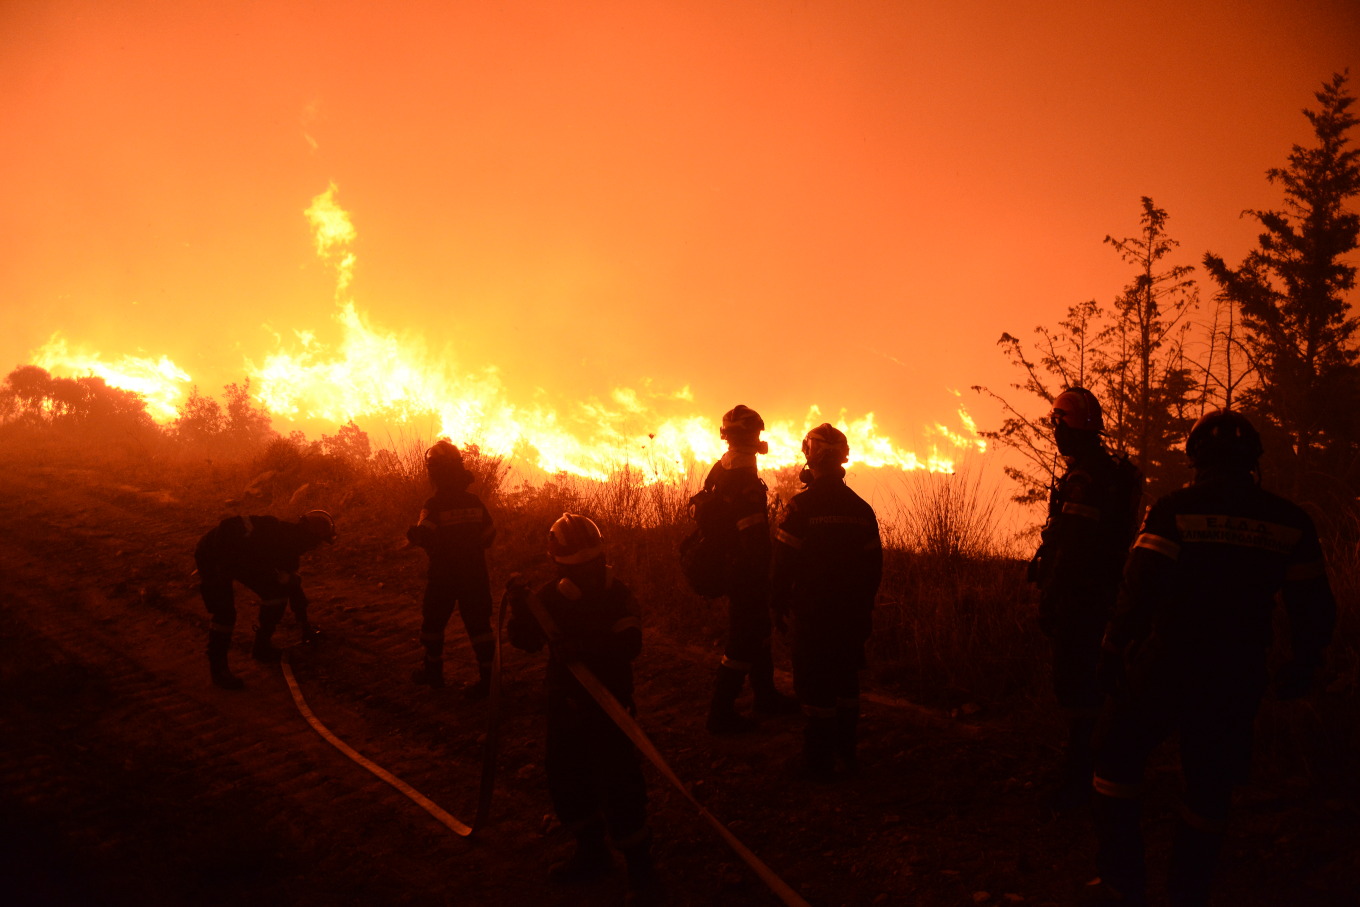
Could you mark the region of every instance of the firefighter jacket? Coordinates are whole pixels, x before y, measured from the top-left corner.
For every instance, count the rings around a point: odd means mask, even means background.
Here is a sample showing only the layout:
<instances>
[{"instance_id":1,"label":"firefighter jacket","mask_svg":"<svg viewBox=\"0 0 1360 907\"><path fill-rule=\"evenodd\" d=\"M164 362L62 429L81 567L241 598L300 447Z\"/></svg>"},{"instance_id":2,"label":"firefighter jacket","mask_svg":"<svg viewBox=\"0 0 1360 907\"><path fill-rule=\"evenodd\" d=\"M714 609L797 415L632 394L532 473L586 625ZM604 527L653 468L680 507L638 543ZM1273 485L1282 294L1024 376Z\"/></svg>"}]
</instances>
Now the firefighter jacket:
<instances>
[{"instance_id":1,"label":"firefighter jacket","mask_svg":"<svg viewBox=\"0 0 1360 907\"><path fill-rule=\"evenodd\" d=\"M821 627L839 635L849 629L861 642L869 636L875 598L882 574L882 548L874 509L845 484L843 474L820 477L792 498L776 533L772 575L771 606L777 615L793 614L802 626L814 631Z\"/></svg>"},{"instance_id":2,"label":"firefighter jacket","mask_svg":"<svg viewBox=\"0 0 1360 907\"><path fill-rule=\"evenodd\" d=\"M195 555L201 572L219 571L245 582L263 582L288 586L298 585L297 573L301 555L318 545L317 539L298 523L285 521L269 515L243 515L226 519L203 536L196 549Z\"/></svg>"},{"instance_id":3,"label":"firefighter jacket","mask_svg":"<svg viewBox=\"0 0 1360 907\"><path fill-rule=\"evenodd\" d=\"M1143 485L1142 475L1126 458L1114 456L1099 446L1092 451L1074 459L1050 494L1048 519L1042 532L1042 544L1034 559L1032 576L1040 587L1040 622L1045 631L1051 635L1073 625L1093 624L1097 639L1117 596L1124 562L1135 534Z\"/></svg>"},{"instance_id":4,"label":"firefighter jacket","mask_svg":"<svg viewBox=\"0 0 1360 907\"><path fill-rule=\"evenodd\" d=\"M713 465L703 487L715 491L714 505L705 509L701 519L701 530L712 539L718 540L730 554L730 588L734 593L751 592L764 596L770 568L771 546L768 524L767 487L754 468L728 468L721 459Z\"/></svg>"},{"instance_id":5,"label":"firefighter jacket","mask_svg":"<svg viewBox=\"0 0 1360 907\"><path fill-rule=\"evenodd\" d=\"M508 628L511 644L525 651L536 652L546 643L549 650L546 681L550 709L564 707L568 702L580 705L595 702L568 668L568 662L580 660L626 708L631 708L633 691L632 661L640 654L642 639L638 605L629 588L606 573L603 582L594 588L584 589L569 578L557 579L529 592L545 612L549 626L544 628L522 597L514 600Z\"/></svg>"},{"instance_id":6,"label":"firefighter jacket","mask_svg":"<svg viewBox=\"0 0 1360 907\"><path fill-rule=\"evenodd\" d=\"M1316 667L1333 630L1336 609L1316 531L1310 517L1298 506L1259 487L1250 475L1211 477L1162 497L1149 510L1126 565L1123 587L1105 638L1106 651L1127 653L1136 648L1138 664L1170 666L1183 676L1187 670L1218 678L1215 682L1255 684L1264 677L1276 595L1280 592L1289 617L1294 661Z\"/></svg>"},{"instance_id":7,"label":"firefighter jacket","mask_svg":"<svg viewBox=\"0 0 1360 907\"><path fill-rule=\"evenodd\" d=\"M447 579L485 579L487 573L484 551L495 539L495 529L490 513L477 495L464 489L440 489L424 503L417 525L408 530L408 539L414 544L425 549L429 556L429 576L432 581Z\"/></svg>"}]
</instances>

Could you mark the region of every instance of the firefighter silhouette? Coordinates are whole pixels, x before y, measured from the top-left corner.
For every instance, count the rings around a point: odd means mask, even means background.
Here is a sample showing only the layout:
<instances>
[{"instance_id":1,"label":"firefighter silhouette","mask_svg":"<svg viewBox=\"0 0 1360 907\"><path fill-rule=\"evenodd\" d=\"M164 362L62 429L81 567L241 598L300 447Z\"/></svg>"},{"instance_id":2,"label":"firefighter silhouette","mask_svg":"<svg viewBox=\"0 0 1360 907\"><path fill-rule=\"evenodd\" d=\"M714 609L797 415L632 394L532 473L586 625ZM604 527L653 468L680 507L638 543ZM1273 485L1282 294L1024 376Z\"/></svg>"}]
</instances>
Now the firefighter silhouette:
<instances>
[{"instance_id":1,"label":"firefighter silhouette","mask_svg":"<svg viewBox=\"0 0 1360 907\"><path fill-rule=\"evenodd\" d=\"M831 779L838 758L848 771L855 771L859 710L859 672L865 665L864 646L872 630L872 612L882 573L882 549L875 511L846 485L844 464L850 452L845 435L827 423L809 431L802 444L807 466L802 476L807 488L793 497L776 533L771 598L776 621L792 633L792 655L795 693L805 715L803 756L808 774L817 779Z\"/></svg>"},{"instance_id":2,"label":"firefighter silhouette","mask_svg":"<svg viewBox=\"0 0 1360 907\"><path fill-rule=\"evenodd\" d=\"M591 672L627 711L634 711L632 662L641 650L642 636L637 604L629 588L615 578L606 563L602 536L595 522L580 514L565 513L550 527L547 551L555 566L556 578L532 591L522 586L512 588L512 610L508 628L511 644L523 650L537 653L546 643L549 653L546 676L547 724L545 768L550 796L557 816L577 842L573 856L549 869L550 880L566 884L588 881L607 873L612 862L605 833L626 857L631 902L643 903L661 894L651 855L651 833L647 818L647 790L636 748L569 669L577 661ZM546 617L546 626L528 606L531 596Z\"/></svg>"},{"instance_id":3,"label":"firefighter silhouette","mask_svg":"<svg viewBox=\"0 0 1360 907\"><path fill-rule=\"evenodd\" d=\"M490 623L492 604L485 552L496 536L492 518L482 500L468 489L475 477L465 468L460 451L448 440L440 440L425 453L426 470L435 492L423 505L417 524L407 530L408 542L427 551L429 563L426 588L423 596L420 640L424 650L422 662L412 674L414 682L436 688L444 686L443 657L446 627L456 607L460 613L477 661L478 679L464 686L464 696L473 700L488 696L495 641Z\"/></svg>"},{"instance_id":4,"label":"firefighter silhouette","mask_svg":"<svg viewBox=\"0 0 1360 907\"><path fill-rule=\"evenodd\" d=\"M1052 642L1052 678L1056 698L1067 719L1068 738L1055 789L1045 796L1050 806L1063 810L1089 801L1093 754L1093 735L1103 696L1097 677L1101 639L1118 593L1123 565L1135 532L1143 484L1141 474L1127 459L1108 452L1102 441L1102 413L1096 397L1082 387L1071 387L1055 398L1050 418L1059 452L1065 458L1067 467L1050 492L1049 513L1031 575L1040 588L1040 626Z\"/></svg>"},{"instance_id":5,"label":"firefighter silhouette","mask_svg":"<svg viewBox=\"0 0 1360 907\"><path fill-rule=\"evenodd\" d=\"M1118 604L1103 641L1102 679L1110 692L1096 759L1093 807L1099 844L1097 888L1116 901L1146 903L1144 856L1140 827L1139 797L1146 759L1162 739L1178 733L1185 789L1183 809L1172 847L1168 891L1173 905L1206 905L1234 787L1244 780L1250 757L1253 720L1268 686L1267 661L1276 596L1280 594L1289 617L1292 658L1274 677L1275 693L1282 699L1298 698L1308 691L1334 627L1336 609L1314 523L1300 507L1259 487L1257 466L1262 450L1257 432L1245 417L1229 410L1206 414L1191 429L1186 448L1194 469L1194 483L1159 499L1150 508L1128 560Z\"/></svg>"},{"instance_id":6,"label":"firefighter silhouette","mask_svg":"<svg viewBox=\"0 0 1360 907\"><path fill-rule=\"evenodd\" d=\"M758 477L757 456L769 450L759 437L765 426L758 412L740 404L724 414L719 435L730 448L711 468L703 486L713 493L701 519L702 528L724 550L728 609L728 633L724 652L719 665L707 723L708 731L719 734L743 732L754 728L753 720L737 711L735 703L749 677L756 713L772 716L794 714L798 709L796 701L777 690L774 684L769 596L771 548L765 483Z\"/></svg>"},{"instance_id":7,"label":"firefighter silhouette","mask_svg":"<svg viewBox=\"0 0 1360 907\"><path fill-rule=\"evenodd\" d=\"M239 690L245 685L228 667L228 653L237 615L235 604L234 583L239 582L260 597L260 612L252 652L254 659L266 663L278 663L281 654L272 644L272 636L286 607L291 607L306 643L315 638L316 632L308 617L308 601L298 574L301 555L324 543L334 543L336 525L327 512L313 509L294 523L262 514L226 518L200 538L194 555L200 582L200 593L210 616L207 650L212 682L220 688Z\"/></svg>"}]
</instances>

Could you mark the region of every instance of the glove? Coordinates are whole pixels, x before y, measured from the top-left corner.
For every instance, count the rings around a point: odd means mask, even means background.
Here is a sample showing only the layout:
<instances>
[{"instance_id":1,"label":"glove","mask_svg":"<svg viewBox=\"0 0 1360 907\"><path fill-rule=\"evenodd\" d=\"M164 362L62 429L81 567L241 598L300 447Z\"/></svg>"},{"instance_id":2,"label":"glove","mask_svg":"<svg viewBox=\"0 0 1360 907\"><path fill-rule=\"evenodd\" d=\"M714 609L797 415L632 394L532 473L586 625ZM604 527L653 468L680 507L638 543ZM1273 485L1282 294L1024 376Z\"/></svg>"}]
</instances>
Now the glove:
<instances>
[{"instance_id":1,"label":"glove","mask_svg":"<svg viewBox=\"0 0 1360 907\"><path fill-rule=\"evenodd\" d=\"M418 547L426 547L430 540L434 531L427 526L417 525L411 525L406 532L406 539L412 545Z\"/></svg>"},{"instance_id":2,"label":"glove","mask_svg":"<svg viewBox=\"0 0 1360 907\"><path fill-rule=\"evenodd\" d=\"M1317 665L1315 661L1294 658L1284 664L1276 674L1273 685L1277 698L1286 701L1300 699L1306 695L1312 687Z\"/></svg>"}]
</instances>

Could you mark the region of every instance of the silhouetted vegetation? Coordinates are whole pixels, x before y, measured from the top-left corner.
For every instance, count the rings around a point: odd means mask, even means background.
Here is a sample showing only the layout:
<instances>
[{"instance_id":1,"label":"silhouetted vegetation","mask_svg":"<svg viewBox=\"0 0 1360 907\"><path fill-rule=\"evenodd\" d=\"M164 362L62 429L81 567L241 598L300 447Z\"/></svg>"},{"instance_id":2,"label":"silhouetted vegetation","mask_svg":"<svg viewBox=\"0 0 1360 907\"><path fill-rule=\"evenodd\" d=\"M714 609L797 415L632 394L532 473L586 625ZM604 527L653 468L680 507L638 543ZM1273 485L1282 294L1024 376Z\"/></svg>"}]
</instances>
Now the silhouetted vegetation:
<instances>
[{"instance_id":1,"label":"silhouetted vegetation","mask_svg":"<svg viewBox=\"0 0 1360 907\"><path fill-rule=\"evenodd\" d=\"M250 395L250 380L248 376L241 384L231 383L224 387L222 403L201 393L195 384L179 412L179 416L168 429L178 441L210 457L217 456L233 458L251 455L276 438L267 409L253 400Z\"/></svg>"},{"instance_id":2,"label":"silhouetted vegetation","mask_svg":"<svg viewBox=\"0 0 1360 907\"><path fill-rule=\"evenodd\" d=\"M154 423L147 412L145 402L140 394L110 386L101 377L90 375L74 378L56 377L36 365L23 365L10 372L0 390L0 424L15 424L33 427L56 427L91 433L142 433L154 430Z\"/></svg>"},{"instance_id":3,"label":"silhouetted vegetation","mask_svg":"<svg viewBox=\"0 0 1360 907\"><path fill-rule=\"evenodd\" d=\"M1360 215L1346 207L1360 192L1360 150L1349 148L1349 131L1360 121L1349 111L1355 99L1346 92L1346 76L1338 74L1317 93L1318 109L1304 111L1314 129L1314 145L1293 147L1286 167L1268 170L1269 181L1284 187L1284 210L1245 212L1263 226L1257 246L1236 269L1219 256L1207 253L1203 263L1226 300L1240 315L1240 347L1255 380L1242 389L1236 402L1256 416L1269 454L1280 464L1288 491L1312 499L1353 498L1360 467L1357 441L1360 437L1360 352L1355 345L1358 320L1346 295L1355 287L1354 252L1360 232Z\"/></svg>"},{"instance_id":4,"label":"silhouetted vegetation","mask_svg":"<svg viewBox=\"0 0 1360 907\"><path fill-rule=\"evenodd\" d=\"M1178 244L1167 232L1168 214L1144 196L1138 236L1108 242L1135 270L1132 280L1107 309L1094 300L1072 306L1056 327L1038 326L1033 353L1009 332L997 342L1023 377L1011 386L1023 394L1016 400L977 386L1004 407L1001 426L981 434L1020 455L1005 471L1019 485L1014 499L1027 504L1043 501L1056 469L1056 454L1045 418L1054 397L1066 387L1079 384L1095 392L1105 408L1107 435L1146 473L1149 497L1158 496L1189 478L1180 450L1195 418L1207 411L1228 406L1246 411L1261 432L1268 450L1263 464L1272 485L1320 509L1339 530L1349 525L1360 480L1360 354L1356 344L1357 319L1347 295L1354 288L1356 268L1351 263L1360 233L1360 216L1347 208L1360 193L1360 152L1347 146L1355 119L1345 74L1337 74L1316 93L1318 109L1304 111L1313 128L1313 145L1294 145L1287 166L1268 170L1267 179L1284 187L1284 211L1246 211L1263 226L1258 247L1235 269L1210 252L1203 263L1219 289L1212 312L1200 313L1192 265L1167 260Z\"/></svg>"}]
</instances>

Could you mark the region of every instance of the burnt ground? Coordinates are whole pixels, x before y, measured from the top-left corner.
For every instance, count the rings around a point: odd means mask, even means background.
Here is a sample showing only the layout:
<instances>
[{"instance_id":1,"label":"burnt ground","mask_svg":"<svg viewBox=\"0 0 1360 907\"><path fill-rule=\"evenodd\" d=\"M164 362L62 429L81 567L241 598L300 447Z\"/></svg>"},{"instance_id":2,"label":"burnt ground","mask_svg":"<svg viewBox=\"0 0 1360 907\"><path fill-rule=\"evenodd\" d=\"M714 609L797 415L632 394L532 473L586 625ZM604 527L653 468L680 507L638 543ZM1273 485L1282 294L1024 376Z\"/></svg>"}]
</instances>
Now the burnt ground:
<instances>
[{"instance_id":1,"label":"burnt ground","mask_svg":"<svg viewBox=\"0 0 1360 907\"><path fill-rule=\"evenodd\" d=\"M225 511L209 488L114 483L93 473L49 464L0 469L0 889L7 904L608 904L623 899L622 872L589 888L563 891L547 886L543 870L570 847L552 821L542 771L541 658L505 648L503 738L491 823L471 840L460 838L325 742L299 716L279 669L257 665L246 656L253 610L244 593L231 662L249 688L234 694L210 686L203 652L205 617L191 576L193 543ZM811 904L1069 904L1091 874L1092 838L1085 814L1051 815L1038 805L1046 771L1056 757L1059 727L1044 709L988 705L958 719L878 690L864 702L862 772L836 784L818 785L798 778L799 720L768 720L754 736L714 739L702 729L715 655L706 646L650 630L637 666L639 721L698 798ZM341 738L466 822L473 811L487 706L464 703L454 687L434 692L409 683L417 649L420 565L387 539L352 531L304 565L322 643L294 652L295 675L314 712ZM1273 756L1240 797L1217 904L1354 904L1360 887L1360 814L1355 797L1354 741L1326 716L1327 703L1266 704ZM676 904L774 904L777 900L658 773L648 768L658 861ZM1155 867L1168 844L1177 787L1174 750L1167 748L1151 772L1148 831ZM450 629L449 674L470 673L471 654L456 619ZM298 635L286 616L277 641L287 645Z\"/></svg>"}]
</instances>

